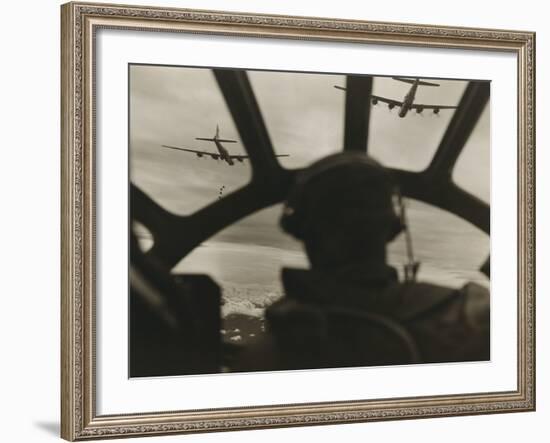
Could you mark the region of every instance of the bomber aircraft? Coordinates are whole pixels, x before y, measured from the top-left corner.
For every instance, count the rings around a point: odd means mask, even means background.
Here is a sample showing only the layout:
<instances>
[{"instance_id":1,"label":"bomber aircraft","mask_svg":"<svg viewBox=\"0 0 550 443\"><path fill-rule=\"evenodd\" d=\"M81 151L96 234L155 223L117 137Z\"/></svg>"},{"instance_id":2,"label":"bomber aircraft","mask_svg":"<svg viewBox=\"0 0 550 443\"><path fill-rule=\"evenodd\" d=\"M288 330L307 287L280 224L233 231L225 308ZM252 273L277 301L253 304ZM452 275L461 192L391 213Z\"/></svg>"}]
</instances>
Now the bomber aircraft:
<instances>
[{"instance_id":1,"label":"bomber aircraft","mask_svg":"<svg viewBox=\"0 0 550 443\"><path fill-rule=\"evenodd\" d=\"M415 98L418 86L440 87L440 84L423 81L418 78L413 79L398 77L392 77L392 79L410 84L412 85L402 101L396 100L375 95L371 95L371 102L374 106L380 101L388 104L388 108L391 110L396 107L400 107L398 115L399 117L404 118L410 110L414 109L419 115L426 109L433 110L433 113L437 115L441 109L454 109L458 106L439 105L435 105L414 103ZM345 87L335 85L334 88L342 90L346 90Z\"/></svg>"},{"instance_id":2,"label":"bomber aircraft","mask_svg":"<svg viewBox=\"0 0 550 443\"><path fill-rule=\"evenodd\" d=\"M183 151L193 153L199 157L208 156L213 159L216 160L220 159L232 167L235 163L235 160L242 163L246 159L250 157L248 155L240 154L230 154L222 144L223 143L238 143L234 140L220 138L219 131L219 125L217 125L215 134L212 138L201 137L197 137L196 140L214 142L218 152L211 152L166 145L161 146L165 148ZM284 154L274 155L277 157L287 157L290 155Z\"/></svg>"}]
</instances>

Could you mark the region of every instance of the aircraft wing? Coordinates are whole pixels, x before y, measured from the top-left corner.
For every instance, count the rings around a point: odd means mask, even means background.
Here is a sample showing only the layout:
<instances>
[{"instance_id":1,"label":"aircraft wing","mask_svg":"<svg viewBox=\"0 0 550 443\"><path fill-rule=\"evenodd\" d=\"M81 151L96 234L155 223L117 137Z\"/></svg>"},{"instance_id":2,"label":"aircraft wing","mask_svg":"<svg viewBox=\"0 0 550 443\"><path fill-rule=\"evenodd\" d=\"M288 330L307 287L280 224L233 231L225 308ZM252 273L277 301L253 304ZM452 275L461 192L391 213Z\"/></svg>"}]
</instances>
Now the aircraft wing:
<instances>
[{"instance_id":1,"label":"aircraft wing","mask_svg":"<svg viewBox=\"0 0 550 443\"><path fill-rule=\"evenodd\" d=\"M249 158L249 156L247 155L231 155L229 156L231 159L235 159L241 161ZM291 155L285 154L278 154L280 155L275 155L275 157L288 157Z\"/></svg>"},{"instance_id":2,"label":"aircraft wing","mask_svg":"<svg viewBox=\"0 0 550 443\"><path fill-rule=\"evenodd\" d=\"M232 159L233 159L241 161L245 159L247 159L250 157L247 155L232 155L228 156Z\"/></svg>"},{"instance_id":3,"label":"aircraft wing","mask_svg":"<svg viewBox=\"0 0 550 443\"><path fill-rule=\"evenodd\" d=\"M377 100L382 102L396 106L401 106L404 104L401 101L387 98L381 96L371 95L371 99Z\"/></svg>"},{"instance_id":4,"label":"aircraft wing","mask_svg":"<svg viewBox=\"0 0 550 443\"><path fill-rule=\"evenodd\" d=\"M413 109L429 109L433 110L438 109L455 109L459 106L438 105L428 105L416 103L415 103L411 105L412 110Z\"/></svg>"},{"instance_id":5,"label":"aircraft wing","mask_svg":"<svg viewBox=\"0 0 550 443\"><path fill-rule=\"evenodd\" d=\"M206 151L197 150L185 148L166 145L162 145L162 147L170 149L188 152L193 153L200 156L204 155L209 156L212 158L220 157L219 153L215 153Z\"/></svg>"}]
</instances>

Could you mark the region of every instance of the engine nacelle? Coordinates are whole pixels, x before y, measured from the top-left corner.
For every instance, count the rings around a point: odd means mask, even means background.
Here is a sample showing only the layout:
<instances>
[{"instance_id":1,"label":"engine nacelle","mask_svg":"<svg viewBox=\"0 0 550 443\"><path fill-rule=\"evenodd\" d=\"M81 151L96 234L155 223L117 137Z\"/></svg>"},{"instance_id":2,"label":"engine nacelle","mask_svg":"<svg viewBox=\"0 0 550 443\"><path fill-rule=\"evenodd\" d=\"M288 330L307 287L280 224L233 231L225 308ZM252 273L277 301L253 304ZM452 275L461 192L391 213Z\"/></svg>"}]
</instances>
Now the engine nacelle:
<instances>
[{"instance_id":1,"label":"engine nacelle","mask_svg":"<svg viewBox=\"0 0 550 443\"><path fill-rule=\"evenodd\" d=\"M388 108L391 110L395 108L395 104L391 103L389 105L388 103Z\"/></svg>"},{"instance_id":2,"label":"engine nacelle","mask_svg":"<svg viewBox=\"0 0 550 443\"><path fill-rule=\"evenodd\" d=\"M203 158L203 154L201 153L197 153L197 157L201 158L202 156Z\"/></svg>"},{"instance_id":3,"label":"engine nacelle","mask_svg":"<svg viewBox=\"0 0 550 443\"><path fill-rule=\"evenodd\" d=\"M416 110L417 114L421 114L423 112L424 108L420 107L416 108Z\"/></svg>"},{"instance_id":4,"label":"engine nacelle","mask_svg":"<svg viewBox=\"0 0 550 443\"><path fill-rule=\"evenodd\" d=\"M433 111L433 113L437 115L438 113L439 115L440 109L438 108L434 108Z\"/></svg>"},{"instance_id":5,"label":"engine nacelle","mask_svg":"<svg viewBox=\"0 0 550 443\"><path fill-rule=\"evenodd\" d=\"M217 155L212 155L212 157L214 160L218 160L219 158L219 156Z\"/></svg>"},{"instance_id":6,"label":"engine nacelle","mask_svg":"<svg viewBox=\"0 0 550 443\"><path fill-rule=\"evenodd\" d=\"M374 98L371 100L372 104L373 105L377 105L378 103L378 99Z\"/></svg>"},{"instance_id":7,"label":"engine nacelle","mask_svg":"<svg viewBox=\"0 0 550 443\"><path fill-rule=\"evenodd\" d=\"M241 158L237 158L237 161L241 163L243 162L243 159Z\"/></svg>"}]
</instances>

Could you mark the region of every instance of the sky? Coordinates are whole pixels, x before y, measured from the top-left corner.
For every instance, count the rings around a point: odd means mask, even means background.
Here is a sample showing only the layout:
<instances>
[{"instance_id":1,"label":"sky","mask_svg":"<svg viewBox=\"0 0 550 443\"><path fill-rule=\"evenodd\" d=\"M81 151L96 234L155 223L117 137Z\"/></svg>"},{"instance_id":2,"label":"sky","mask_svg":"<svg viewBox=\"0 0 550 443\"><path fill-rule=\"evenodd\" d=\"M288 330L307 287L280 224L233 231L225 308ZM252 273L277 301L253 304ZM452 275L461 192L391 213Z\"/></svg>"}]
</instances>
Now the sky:
<instances>
[{"instance_id":1,"label":"sky","mask_svg":"<svg viewBox=\"0 0 550 443\"><path fill-rule=\"evenodd\" d=\"M223 162L163 148L163 144L215 152L215 147L210 142L196 141L194 137L212 137L218 124L222 138L241 140L211 70L198 68L133 65L130 70L130 179L165 208L177 214L190 214L213 201L222 193L229 193L243 186L251 179L249 162L239 163L232 167ZM341 151L343 141L345 93L332 86L345 86L345 76L337 75L257 71L248 71L249 77L276 153L290 155L279 160L287 168L303 167L331 153ZM391 113L385 105L372 106L368 145L370 154L386 166L419 171L428 165L455 110L442 110L438 116L426 111L421 116L412 111L406 118L398 118L396 108ZM289 258L288 252L292 251L291 263L304 263L300 244L280 231L277 224L281 209L279 205L249 216L218 234L212 241L218 242L218 258L236 252L231 245L254 245L272 257L277 257L277 251L283 251L281 257ZM453 170L453 181L488 203L490 194L490 113L488 105ZM427 104L457 105L466 86L467 81L437 80L441 87L419 87L415 102ZM383 77L374 77L373 94L395 99L402 100L411 85ZM187 268L195 272L195 264L216 260L216 254L196 250L186 260ZM485 255L488 245L470 225L460 228L451 223L455 230L471 231L481 255ZM226 145L231 154L247 153L241 143Z\"/></svg>"}]
</instances>

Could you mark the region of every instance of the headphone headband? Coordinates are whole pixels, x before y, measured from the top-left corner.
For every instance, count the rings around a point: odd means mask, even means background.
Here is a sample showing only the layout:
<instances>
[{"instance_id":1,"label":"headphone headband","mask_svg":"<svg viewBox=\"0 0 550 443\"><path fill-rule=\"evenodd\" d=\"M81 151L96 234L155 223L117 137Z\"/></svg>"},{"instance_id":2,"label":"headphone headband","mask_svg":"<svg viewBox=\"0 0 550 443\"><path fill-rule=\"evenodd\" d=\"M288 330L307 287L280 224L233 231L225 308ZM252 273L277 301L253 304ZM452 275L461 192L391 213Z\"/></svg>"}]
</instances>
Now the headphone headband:
<instances>
[{"instance_id":1,"label":"headphone headband","mask_svg":"<svg viewBox=\"0 0 550 443\"><path fill-rule=\"evenodd\" d=\"M288 196L280 222L285 231L300 239L303 239L303 233L299 221L299 210L304 193L311 181L325 172L329 171L350 165L364 165L384 171L384 167L375 160L362 153L356 152L343 152L326 157L314 163L305 170L298 174L296 181ZM395 227L396 234L401 231L402 227L399 222L399 227ZM396 192L395 186L392 186L392 195ZM393 213L395 219L400 219ZM388 172L388 177L391 181L391 177Z\"/></svg>"}]
</instances>

